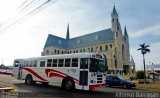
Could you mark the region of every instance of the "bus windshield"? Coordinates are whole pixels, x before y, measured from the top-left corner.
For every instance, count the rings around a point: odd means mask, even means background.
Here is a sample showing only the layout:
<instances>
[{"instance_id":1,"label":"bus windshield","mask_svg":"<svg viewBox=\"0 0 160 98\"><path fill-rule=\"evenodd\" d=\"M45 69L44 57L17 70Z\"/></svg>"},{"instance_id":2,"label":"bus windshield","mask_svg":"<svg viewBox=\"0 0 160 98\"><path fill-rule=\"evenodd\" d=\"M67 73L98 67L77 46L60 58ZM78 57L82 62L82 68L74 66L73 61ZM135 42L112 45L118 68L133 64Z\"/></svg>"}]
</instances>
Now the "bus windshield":
<instances>
[{"instance_id":1,"label":"bus windshield","mask_svg":"<svg viewBox=\"0 0 160 98\"><path fill-rule=\"evenodd\" d=\"M107 67L105 63L105 61L96 59L94 58L90 58L90 72L106 72L107 71Z\"/></svg>"},{"instance_id":2,"label":"bus windshield","mask_svg":"<svg viewBox=\"0 0 160 98\"><path fill-rule=\"evenodd\" d=\"M19 61L15 61L14 63L14 67L18 67L19 63Z\"/></svg>"}]
</instances>

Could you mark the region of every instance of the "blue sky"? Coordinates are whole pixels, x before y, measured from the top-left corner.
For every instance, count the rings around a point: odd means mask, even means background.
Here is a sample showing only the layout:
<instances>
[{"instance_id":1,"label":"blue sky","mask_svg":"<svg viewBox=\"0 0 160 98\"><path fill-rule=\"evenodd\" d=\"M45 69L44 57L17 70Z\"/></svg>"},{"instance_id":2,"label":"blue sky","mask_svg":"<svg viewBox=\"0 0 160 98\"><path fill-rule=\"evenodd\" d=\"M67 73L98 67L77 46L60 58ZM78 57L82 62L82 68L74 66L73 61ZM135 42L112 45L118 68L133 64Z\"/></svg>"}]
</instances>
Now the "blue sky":
<instances>
[{"instance_id":1,"label":"blue sky","mask_svg":"<svg viewBox=\"0 0 160 98\"><path fill-rule=\"evenodd\" d=\"M160 47L160 14L159 7L160 1L158 0L99 0L59 0L55 3L53 2L57 0L51 0L51 3L45 7L39 10L36 14L32 14L27 16L25 15L41 4L48 0L27 0L28 3L33 1L34 2L38 2L33 6L29 8L30 9L23 13L21 11L24 6L20 7L20 6L25 0L1 0L0 3L0 46L1 44L0 53L0 60L4 59L3 60L4 64L8 65L12 65L14 58L24 58L31 57L40 56L47 38L48 34L53 34L65 38L67 29L67 25L69 21L70 27L70 33L71 37L74 37L86 34L112 27L111 26L111 14L113 7L115 1L116 9L118 13L121 26L123 31L125 25L127 26L127 30L130 38L130 52L134 59L136 64L137 69L143 69L142 56L140 52L136 49L139 48L139 44L145 43L150 45L151 52L146 55L146 64L149 64L149 62L153 62L155 64L160 64L160 55L159 51ZM5 26L13 23L17 19L21 19L17 23L8 28L3 30Z\"/></svg>"}]
</instances>

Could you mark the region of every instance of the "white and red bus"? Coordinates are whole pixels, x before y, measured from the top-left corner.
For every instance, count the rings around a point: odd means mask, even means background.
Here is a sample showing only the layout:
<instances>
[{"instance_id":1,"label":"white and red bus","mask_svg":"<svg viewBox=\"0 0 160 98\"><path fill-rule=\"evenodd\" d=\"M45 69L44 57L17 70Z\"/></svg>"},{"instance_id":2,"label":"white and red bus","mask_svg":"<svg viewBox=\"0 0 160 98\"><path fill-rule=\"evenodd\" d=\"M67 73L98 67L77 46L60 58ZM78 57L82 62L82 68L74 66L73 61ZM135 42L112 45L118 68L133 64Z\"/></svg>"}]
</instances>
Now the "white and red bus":
<instances>
[{"instance_id":1,"label":"white and red bus","mask_svg":"<svg viewBox=\"0 0 160 98\"><path fill-rule=\"evenodd\" d=\"M43 84L48 84L62 87L66 89L71 89L90 90L97 88L105 87L105 73L107 69L106 64L106 58L104 55L96 53L74 53L76 54L71 54L53 55L45 56L32 58L24 59L15 59L12 71L13 75L15 78L25 80L25 83L31 85L29 84L33 84L37 82L41 82Z\"/></svg>"}]
</instances>

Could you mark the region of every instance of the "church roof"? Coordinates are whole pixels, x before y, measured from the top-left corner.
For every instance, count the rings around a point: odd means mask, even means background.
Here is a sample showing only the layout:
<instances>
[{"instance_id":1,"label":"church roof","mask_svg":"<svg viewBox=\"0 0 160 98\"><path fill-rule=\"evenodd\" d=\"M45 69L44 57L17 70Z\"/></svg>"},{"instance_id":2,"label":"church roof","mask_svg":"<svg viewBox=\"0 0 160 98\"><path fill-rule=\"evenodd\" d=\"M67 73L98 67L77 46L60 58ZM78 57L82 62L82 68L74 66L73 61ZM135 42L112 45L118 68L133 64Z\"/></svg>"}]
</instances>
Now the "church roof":
<instances>
[{"instance_id":1,"label":"church roof","mask_svg":"<svg viewBox=\"0 0 160 98\"><path fill-rule=\"evenodd\" d=\"M99 31L85 35L69 39L65 39L54 35L49 34L46 42L44 48L50 47L52 46L58 48L75 48L91 45L101 43L114 40L114 32L112 32L111 28L109 29L107 29Z\"/></svg>"}]
</instances>

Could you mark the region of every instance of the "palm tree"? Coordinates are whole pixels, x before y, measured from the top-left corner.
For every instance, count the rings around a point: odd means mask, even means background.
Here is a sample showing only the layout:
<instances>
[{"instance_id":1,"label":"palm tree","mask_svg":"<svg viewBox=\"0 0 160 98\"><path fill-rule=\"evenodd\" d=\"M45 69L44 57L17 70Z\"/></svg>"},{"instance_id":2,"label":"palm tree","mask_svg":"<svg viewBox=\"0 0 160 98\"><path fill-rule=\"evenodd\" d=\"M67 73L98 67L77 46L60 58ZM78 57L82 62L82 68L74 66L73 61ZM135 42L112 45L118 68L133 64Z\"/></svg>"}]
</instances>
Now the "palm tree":
<instances>
[{"instance_id":1,"label":"palm tree","mask_svg":"<svg viewBox=\"0 0 160 98\"><path fill-rule=\"evenodd\" d=\"M144 79L145 81L144 82L146 83L146 77L145 64L145 59L144 55L148 53L146 52L150 52L150 49L147 48L151 46L147 45L145 45L145 43L141 44L140 43L140 48L136 50L141 50L142 56L143 54L143 58L144 70Z\"/></svg>"}]
</instances>

